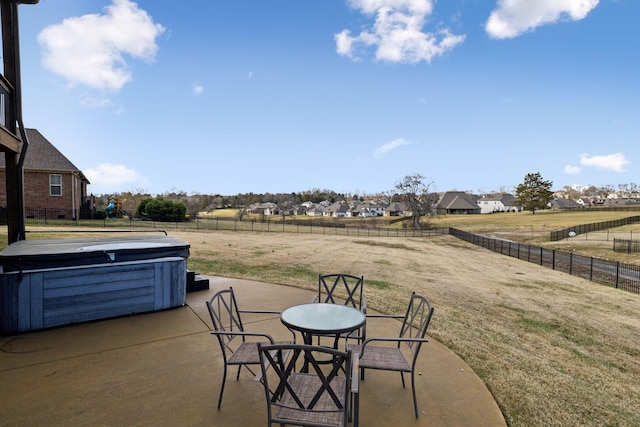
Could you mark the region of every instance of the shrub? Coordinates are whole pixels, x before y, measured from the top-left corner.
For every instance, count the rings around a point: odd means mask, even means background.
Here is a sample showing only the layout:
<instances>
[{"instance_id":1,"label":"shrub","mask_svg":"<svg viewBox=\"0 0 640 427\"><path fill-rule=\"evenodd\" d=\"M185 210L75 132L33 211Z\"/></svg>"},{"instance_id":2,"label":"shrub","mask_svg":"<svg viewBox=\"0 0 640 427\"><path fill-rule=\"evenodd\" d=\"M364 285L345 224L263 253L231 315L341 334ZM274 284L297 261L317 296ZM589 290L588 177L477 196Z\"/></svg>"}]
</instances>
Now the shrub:
<instances>
[{"instance_id":1,"label":"shrub","mask_svg":"<svg viewBox=\"0 0 640 427\"><path fill-rule=\"evenodd\" d=\"M149 198L142 200L136 211L137 216L156 221L172 221L170 222L183 221L186 219L186 211L187 209L184 203L166 200L161 197Z\"/></svg>"}]
</instances>

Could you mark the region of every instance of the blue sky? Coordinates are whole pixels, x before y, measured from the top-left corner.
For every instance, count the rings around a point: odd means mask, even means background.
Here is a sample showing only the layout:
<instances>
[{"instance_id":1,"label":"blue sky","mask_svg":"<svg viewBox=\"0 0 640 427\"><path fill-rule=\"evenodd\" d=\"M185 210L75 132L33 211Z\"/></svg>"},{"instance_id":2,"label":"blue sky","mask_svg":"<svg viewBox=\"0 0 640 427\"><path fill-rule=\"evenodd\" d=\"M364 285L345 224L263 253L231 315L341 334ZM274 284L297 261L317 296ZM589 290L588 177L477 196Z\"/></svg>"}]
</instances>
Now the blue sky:
<instances>
[{"instance_id":1,"label":"blue sky","mask_svg":"<svg viewBox=\"0 0 640 427\"><path fill-rule=\"evenodd\" d=\"M193 0L186 2L111 0L40 0L39 4L19 6L24 123L39 130L91 180L90 191L95 194L129 191L157 194L174 191L205 194L272 193L325 189L351 194L387 192L406 175L422 174L435 191L462 190L477 193L515 188L527 173L539 172L558 189L568 185L616 185L640 182L634 166L640 162L640 49L639 2L635 0L347 0Z\"/></svg>"}]
</instances>

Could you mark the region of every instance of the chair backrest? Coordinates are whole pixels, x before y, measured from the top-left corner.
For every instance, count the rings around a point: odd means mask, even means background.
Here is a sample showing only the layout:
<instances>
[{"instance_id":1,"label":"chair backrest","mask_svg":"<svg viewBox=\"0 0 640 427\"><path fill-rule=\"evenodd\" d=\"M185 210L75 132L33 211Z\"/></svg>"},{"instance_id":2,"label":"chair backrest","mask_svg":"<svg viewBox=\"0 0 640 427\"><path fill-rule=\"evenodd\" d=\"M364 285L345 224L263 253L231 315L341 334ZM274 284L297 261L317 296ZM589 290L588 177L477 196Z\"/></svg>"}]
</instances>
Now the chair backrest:
<instances>
[{"instance_id":1,"label":"chair backrest","mask_svg":"<svg viewBox=\"0 0 640 427\"><path fill-rule=\"evenodd\" d=\"M222 290L218 292L206 303L213 325L213 330L220 332L244 331L244 330L234 293L232 287L228 289ZM236 337L233 335L217 335L219 341L223 351L226 352L228 344Z\"/></svg>"},{"instance_id":2,"label":"chair backrest","mask_svg":"<svg viewBox=\"0 0 640 427\"><path fill-rule=\"evenodd\" d=\"M339 298L338 294L344 291L345 300L343 305L350 305L360 310L362 306L362 296L364 284L364 278L347 274L327 274L325 275L319 275L318 284L318 302L329 303L336 303L336 298Z\"/></svg>"},{"instance_id":3,"label":"chair backrest","mask_svg":"<svg viewBox=\"0 0 640 427\"><path fill-rule=\"evenodd\" d=\"M414 292L413 291L401 326L399 338L424 338L433 315L434 309L425 297ZM415 360L423 342L405 342L413 354Z\"/></svg>"},{"instance_id":4,"label":"chair backrest","mask_svg":"<svg viewBox=\"0 0 640 427\"><path fill-rule=\"evenodd\" d=\"M263 382L266 396L268 412L268 425L275 423L322 426L347 426L352 367L352 355L350 350L345 352L322 346L294 344L283 344L265 345L261 343L258 346L260 356ZM303 362L308 362L309 372L303 373L299 371ZM283 354L291 355L284 363L280 363L279 356ZM334 361L327 368L326 359Z\"/></svg>"}]
</instances>

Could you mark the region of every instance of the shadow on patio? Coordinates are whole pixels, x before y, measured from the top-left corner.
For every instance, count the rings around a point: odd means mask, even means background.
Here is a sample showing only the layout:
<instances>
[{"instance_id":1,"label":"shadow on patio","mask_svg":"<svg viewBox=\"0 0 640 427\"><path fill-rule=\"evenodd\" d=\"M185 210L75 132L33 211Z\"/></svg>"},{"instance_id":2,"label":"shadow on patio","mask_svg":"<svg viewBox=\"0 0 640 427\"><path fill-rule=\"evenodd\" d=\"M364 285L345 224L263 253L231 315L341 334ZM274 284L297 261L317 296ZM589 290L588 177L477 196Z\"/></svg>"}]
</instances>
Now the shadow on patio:
<instances>
[{"instance_id":1,"label":"shadow on patio","mask_svg":"<svg viewBox=\"0 0 640 427\"><path fill-rule=\"evenodd\" d=\"M216 406L222 373L222 363L218 344L210 332L211 324L205 304L215 291L232 285L242 309L281 310L292 305L310 302L312 293L300 289L242 280L210 277L210 289L187 294L187 306L166 311L88 323L0 338L0 424L8 426L41 425L102 425L259 426L267 424L263 388L245 370L239 381L235 381L235 367L230 370L221 411ZM366 381L361 382L360 421L362 426L424 425L435 426L506 426L504 419L492 396L477 376L459 357L431 338L421 352L418 363L417 391L420 419L415 420L410 386L403 390L398 373L367 371ZM290 336L276 315L252 315L244 318L247 329L267 331L277 339ZM368 335L397 335L399 323L370 319L367 324Z\"/></svg>"}]
</instances>

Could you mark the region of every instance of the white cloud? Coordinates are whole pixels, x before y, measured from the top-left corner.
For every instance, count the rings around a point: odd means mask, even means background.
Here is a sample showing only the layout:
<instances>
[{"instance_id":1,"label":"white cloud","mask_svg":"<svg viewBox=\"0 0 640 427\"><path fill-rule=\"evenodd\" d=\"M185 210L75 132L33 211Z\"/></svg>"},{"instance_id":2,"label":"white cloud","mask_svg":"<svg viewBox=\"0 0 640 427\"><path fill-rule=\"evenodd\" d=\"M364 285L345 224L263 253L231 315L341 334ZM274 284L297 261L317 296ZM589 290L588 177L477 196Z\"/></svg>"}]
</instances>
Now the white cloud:
<instances>
[{"instance_id":1,"label":"white cloud","mask_svg":"<svg viewBox=\"0 0 640 427\"><path fill-rule=\"evenodd\" d=\"M491 14L485 25L485 31L493 38L500 39L513 38L543 25L555 23L564 20L570 20L577 21L585 18L598 4L600 0L499 0L497 7Z\"/></svg>"},{"instance_id":2,"label":"white cloud","mask_svg":"<svg viewBox=\"0 0 640 427\"><path fill-rule=\"evenodd\" d=\"M584 166L589 166L616 172L624 172L626 166L631 162L621 153L616 153L612 154L599 156L591 156L587 154L581 154L580 159L580 164Z\"/></svg>"},{"instance_id":3,"label":"white cloud","mask_svg":"<svg viewBox=\"0 0 640 427\"><path fill-rule=\"evenodd\" d=\"M398 138L386 144L380 146L375 149L374 156L376 157L380 156L403 145L408 145L412 143L402 138Z\"/></svg>"},{"instance_id":4,"label":"white cloud","mask_svg":"<svg viewBox=\"0 0 640 427\"><path fill-rule=\"evenodd\" d=\"M204 86L196 84L195 84L192 86L192 90L193 94L198 95L202 94L204 91Z\"/></svg>"},{"instance_id":5,"label":"white cloud","mask_svg":"<svg viewBox=\"0 0 640 427\"><path fill-rule=\"evenodd\" d=\"M336 46L336 52L340 55L348 57L355 61L359 60L356 50L360 47L374 47L376 59L382 61L404 63L430 62L434 57L441 55L462 43L465 39L465 35L454 35L446 27L433 32L423 32L427 17L433 12L433 0L349 0L350 6L368 15L375 15L375 22L372 27L354 36L346 29L334 35Z\"/></svg>"},{"instance_id":6,"label":"white cloud","mask_svg":"<svg viewBox=\"0 0 640 427\"><path fill-rule=\"evenodd\" d=\"M581 167L577 166L570 165L566 165L564 169L564 171L566 174L575 175L580 173L582 169Z\"/></svg>"},{"instance_id":7,"label":"white cloud","mask_svg":"<svg viewBox=\"0 0 640 427\"><path fill-rule=\"evenodd\" d=\"M94 188L100 189L100 192L110 192L121 191L134 184L137 187L144 187L148 182L147 178L141 175L138 171L131 169L124 165L119 165L108 163L102 163L97 165L95 169L88 169L83 172L88 178Z\"/></svg>"},{"instance_id":8,"label":"white cloud","mask_svg":"<svg viewBox=\"0 0 640 427\"><path fill-rule=\"evenodd\" d=\"M132 80L132 76L124 55L137 59L153 61L158 48L154 40L165 30L163 26L154 23L151 17L135 3L128 0L113 0L112 5L106 7L105 14L91 14L65 19L62 23L46 27L38 36L38 40L43 50L42 63L45 68L65 78L70 86L81 85L105 91L118 91L123 85Z\"/></svg>"}]
</instances>

